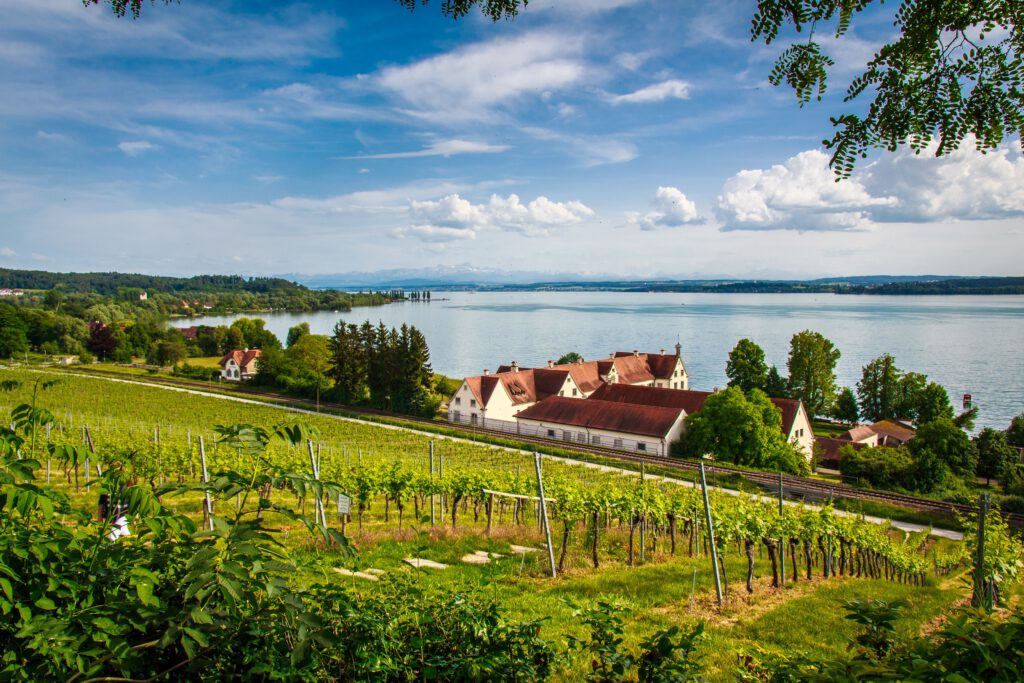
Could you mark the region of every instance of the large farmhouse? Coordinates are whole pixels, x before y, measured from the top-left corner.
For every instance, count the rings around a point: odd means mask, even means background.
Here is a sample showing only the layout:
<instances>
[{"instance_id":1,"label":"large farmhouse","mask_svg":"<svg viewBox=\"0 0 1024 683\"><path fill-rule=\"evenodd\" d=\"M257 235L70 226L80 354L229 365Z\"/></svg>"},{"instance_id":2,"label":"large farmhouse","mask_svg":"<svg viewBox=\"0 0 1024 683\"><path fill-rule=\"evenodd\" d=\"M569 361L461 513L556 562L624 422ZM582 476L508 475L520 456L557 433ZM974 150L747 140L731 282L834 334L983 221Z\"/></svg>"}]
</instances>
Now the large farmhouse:
<instances>
[{"instance_id":1,"label":"large farmhouse","mask_svg":"<svg viewBox=\"0 0 1024 683\"><path fill-rule=\"evenodd\" d=\"M449 402L449 420L453 422L542 437L664 455L685 430L685 416L698 412L711 392L688 390L688 372L681 356L681 345L676 345L676 355L618 352L602 360L559 365L551 362L544 368L521 368L515 363L499 367L497 372L467 377ZM813 452L814 437L807 411L799 400L772 398L782 417L782 431L787 440L797 446L809 460Z\"/></svg>"},{"instance_id":2,"label":"large farmhouse","mask_svg":"<svg viewBox=\"0 0 1024 683\"><path fill-rule=\"evenodd\" d=\"M449 402L448 420L454 422L516 432L516 414L547 398L555 396L585 398L605 384L625 384L688 389L688 374L681 355L681 345L676 344L676 354L648 354L635 351L614 353L606 359L558 365L551 361L543 368L520 368L514 360L509 366L500 366L495 374L485 370L482 375L467 377Z\"/></svg>"},{"instance_id":3,"label":"large farmhouse","mask_svg":"<svg viewBox=\"0 0 1024 683\"><path fill-rule=\"evenodd\" d=\"M258 360L263 353L258 349L236 349L227 353L220 361L222 379L239 382L252 378L258 372Z\"/></svg>"}]
</instances>

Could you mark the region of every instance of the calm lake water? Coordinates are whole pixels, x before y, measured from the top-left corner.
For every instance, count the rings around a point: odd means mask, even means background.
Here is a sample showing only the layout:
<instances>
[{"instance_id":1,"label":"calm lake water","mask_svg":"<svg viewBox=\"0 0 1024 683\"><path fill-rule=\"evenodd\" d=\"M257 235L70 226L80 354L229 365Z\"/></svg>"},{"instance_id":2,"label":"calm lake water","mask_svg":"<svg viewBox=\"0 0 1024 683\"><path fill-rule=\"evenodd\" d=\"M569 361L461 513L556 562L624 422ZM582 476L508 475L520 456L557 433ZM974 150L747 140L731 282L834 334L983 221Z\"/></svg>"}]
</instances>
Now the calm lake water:
<instances>
[{"instance_id":1,"label":"calm lake water","mask_svg":"<svg viewBox=\"0 0 1024 683\"><path fill-rule=\"evenodd\" d=\"M367 319L394 327L406 322L419 328L428 339L434 371L458 378L516 360L523 367L540 366L572 350L589 360L606 357L614 351L671 349L679 339L690 375L691 388L708 390L727 384L724 370L728 353L740 338L749 337L765 349L768 363L778 365L784 375L790 337L805 328L820 332L833 341L843 354L837 366L838 384L854 387L864 364L885 352L893 354L900 369L921 372L945 387L957 408L964 393L971 393L980 413L978 425L1005 428L1012 417L1024 411L1024 296L888 297L817 294L692 294L588 292L438 292L433 303L399 303L377 308L359 308L343 316L336 313L264 314L268 327L284 341L288 328L306 320L314 333L329 334L338 319L359 323ZM223 325L239 316L197 318L192 324Z\"/></svg>"}]
</instances>

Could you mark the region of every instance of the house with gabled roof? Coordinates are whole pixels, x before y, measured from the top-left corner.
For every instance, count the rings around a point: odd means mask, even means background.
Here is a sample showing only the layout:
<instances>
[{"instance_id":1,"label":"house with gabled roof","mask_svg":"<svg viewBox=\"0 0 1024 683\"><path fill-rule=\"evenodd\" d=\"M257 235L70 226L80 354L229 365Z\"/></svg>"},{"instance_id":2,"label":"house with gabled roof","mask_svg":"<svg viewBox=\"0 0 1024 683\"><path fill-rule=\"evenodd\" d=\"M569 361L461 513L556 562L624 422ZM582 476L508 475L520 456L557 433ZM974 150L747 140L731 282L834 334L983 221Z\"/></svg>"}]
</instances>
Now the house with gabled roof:
<instances>
[{"instance_id":1,"label":"house with gabled roof","mask_svg":"<svg viewBox=\"0 0 1024 683\"><path fill-rule=\"evenodd\" d=\"M548 397L555 396L586 398L603 385L620 383L688 389L688 373L681 355L681 344L676 344L676 354L649 354L636 351L612 353L608 358L595 361L579 360L573 363L557 364L550 360L544 368L520 368L515 361L508 365L499 366L495 374L485 370L482 375L467 377L449 402L448 418L452 422L515 430L515 416L521 411Z\"/></svg>"},{"instance_id":2,"label":"house with gabled roof","mask_svg":"<svg viewBox=\"0 0 1024 683\"><path fill-rule=\"evenodd\" d=\"M592 397L585 399L554 396L545 399L519 412L516 417L520 433L561 440L664 456L668 455L672 443L678 440L683 431L686 412L678 408L604 401Z\"/></svg>"},{"instance_id":3,"label":"house with gabled roof","mask_svg":"<svg viewBox=\"0 0 1024 683\"><path fill-rule=\"evenodd\" d=\"M247 349L237 349L230 351L221 358L219 362L221 369L221 378L230 381L241 382L252 378L257 374L259 358L263 355L260 349Z\"/></svg>"}]
</instances>

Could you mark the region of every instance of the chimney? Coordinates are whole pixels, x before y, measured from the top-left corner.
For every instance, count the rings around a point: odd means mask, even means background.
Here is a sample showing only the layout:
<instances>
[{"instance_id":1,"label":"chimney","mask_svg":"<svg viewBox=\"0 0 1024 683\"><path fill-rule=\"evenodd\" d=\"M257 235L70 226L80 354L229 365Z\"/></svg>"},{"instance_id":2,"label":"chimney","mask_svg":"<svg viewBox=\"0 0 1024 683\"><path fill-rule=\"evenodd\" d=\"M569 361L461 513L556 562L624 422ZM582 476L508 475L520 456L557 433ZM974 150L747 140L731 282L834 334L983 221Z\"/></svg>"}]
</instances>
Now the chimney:
<instances>
[{"instance_id":1,"label":"chimney","mask_svg":"<svg viewBox=\"0 0 1024 683\"><path fill-rule=\"evenodd\" d=\"M510 367L512 372L519 372L519 367L516 361L514 360L512 361L511 362Z\"/></svg>"},{"instance_id":2,"label":"chimney","mask_svg":"<svg viewBox=\"0 0 1024 683\"><path fill-rule=\"evenodd\" d=\"M665 350L663 347L659 352L660 355L665 355Z\"/></svg>"},{"instance_id":3,"label":"chimney","mask_svg":"<svg viewBox=\"0 0 1024 683\"><path fill-rule=\"evenodd\" d=\"M584 359L583 357L579 357L577 361L577 363L581 365L584 363Z\"/></svg>"},{"instance_id":4,"label":"chimney","mask_svg":"<svg viewBox=\"0 0 1024 683\"><path fill-rule=\"evenodd\" d=\"M491 374L489 372L489 369L485 368L484 369L482 374L485 375Z\"/></svg>"},{"instance_id":5,"label":"chimney","mask_svg":"<svg viewBox=\"0 0 1024 683\"><path fill-rule=\"evenodd\" d=\"M638 357L639 355L639 351L635 349L634 348L633 353L634 357Z\"/></svg>"},{"instance_id":6,"label":"chimney","mask_svg":"<svg viewBox=\"0 0 1024 683\"><path fill-rule=\"evenodd\" d=\"M547 367L549 368L553 368L554 366L554 361L552 360L548 360L547 363Z\"/></svg>"}]
</instances>

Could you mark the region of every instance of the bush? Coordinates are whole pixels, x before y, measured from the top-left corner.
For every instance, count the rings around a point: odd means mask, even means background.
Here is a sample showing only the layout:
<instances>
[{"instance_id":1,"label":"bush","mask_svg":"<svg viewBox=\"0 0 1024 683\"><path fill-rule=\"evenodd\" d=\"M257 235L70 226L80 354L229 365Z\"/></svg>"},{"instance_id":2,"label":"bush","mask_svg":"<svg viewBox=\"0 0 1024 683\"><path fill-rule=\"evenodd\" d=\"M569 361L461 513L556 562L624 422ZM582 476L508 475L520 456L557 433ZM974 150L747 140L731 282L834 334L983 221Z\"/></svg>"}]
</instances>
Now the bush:
<instances>
[{"instance_id":1,"label":"bush","mask_svg":"<svg viewBox=\"0 0 1024 683\"><path fill-rule=\"evenodd\" d=\"M840 452L839 468L844 481L858 485L882 489L905 488L912 488L914 464L908 452L903 448L875 447L856 450L851 446L843 446Z\"/></svg>"},{"instance_id":2,"label":"bush","mask_svg":"<svg viewBox=\"0 0 1024 683\"><path fill-rule=\"evenodd\" d=\"M217 379L221 371L217 368L213 368L198 366L193 366L187 363L173 366L171 374L174 376L203 381L212 381Z\"/></svg>"}]
</instances>

